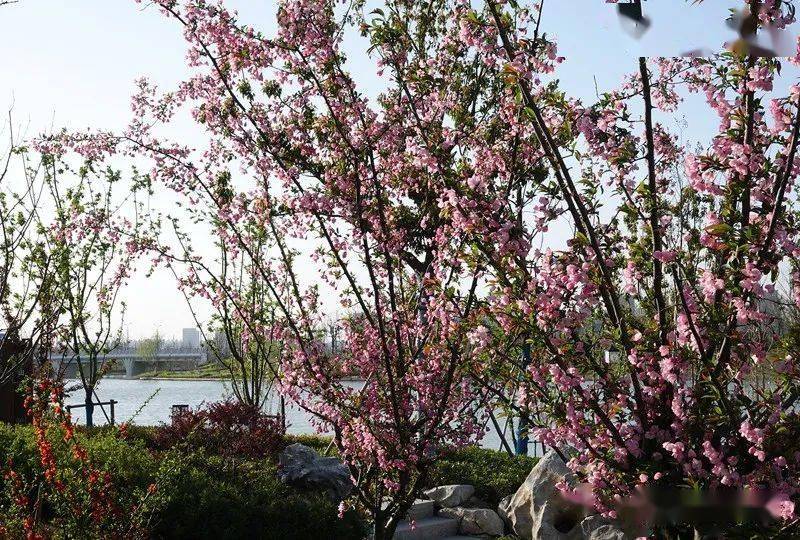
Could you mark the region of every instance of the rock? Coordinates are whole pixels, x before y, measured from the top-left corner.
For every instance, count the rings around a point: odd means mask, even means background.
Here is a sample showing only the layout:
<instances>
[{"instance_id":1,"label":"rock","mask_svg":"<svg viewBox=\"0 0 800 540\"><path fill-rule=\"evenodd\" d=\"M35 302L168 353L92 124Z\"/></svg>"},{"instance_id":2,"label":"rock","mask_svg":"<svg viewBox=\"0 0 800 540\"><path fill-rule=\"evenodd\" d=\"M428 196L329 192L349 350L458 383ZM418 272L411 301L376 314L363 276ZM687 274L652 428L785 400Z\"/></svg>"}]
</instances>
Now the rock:
<instances>
[{"instance_id":1,"label":"rock","mask_svg":"<svg viewBox=\"0 0 800 540\"><path fill-rule=\"evenodd\" d=\"M474 493L474 487L470 485L444 485L424 491L426 497L435 501L439 507L448 508L459 506L466 502Z\"/></svg>"},{"instance_id":2,"label":"rock","mask_svg":"<svg viewBox=\"0 0 800 540\"><path fill-rule=\"evenodd\" d=\"M504 523L497 513L490 509L454 507L455 508L444 508L439 511L439 516L452 518L458 520L459 524L459 533L465 535L479 535L502 536L504 532Z\"/></svg>"},{"instance_id":3,"label":"rock","mask_svg":"<svg viewBox=\"0 0 800 540\"><path fill-rule=\"evenodd\" d=\"M571 540L586 513L585 509L564 499L555 485L563 480L569 485L575 485L576 479L565 463L557 453L551 451L536 464L522 485L503 509L515 534L526 540L536 539Z\"/></svg>"},{"instance_id":4,"label":"rock","mask_svg":"<svg viewBox=\"0 0 800 540\"><path fill-rule=\"evenodd\" d=\"M510 516L510 505L513 495L508 495L499 502L497 512L506 525L509 530L513 530L512 522Z\"/></svg>"},{"instance_id":5,"label":"rock","mask_svg":"<svg viewBox=\"0 0 800 540\"><path fill-rule=\"evenodd\" d=\"M577 539L596 540L625 540L626 534L612 522L599 515L593 515L584 519L579 525L580 533L574 537Z\"/></svg>"},{"instance_id":6,"label":"rock","mask_svg":"<svg viewBox=\"0 0 800 540\"><path fill-rule=\"evenodd\" d=\"M333 457L321 457L313 449L298 443L294 443L283 450L279 456L278 477L283 482L306 490L324 491L333 501L340 501L346 498L351 493L354 486L348 469L340 459Z\"/></svg>"}]
</instances>

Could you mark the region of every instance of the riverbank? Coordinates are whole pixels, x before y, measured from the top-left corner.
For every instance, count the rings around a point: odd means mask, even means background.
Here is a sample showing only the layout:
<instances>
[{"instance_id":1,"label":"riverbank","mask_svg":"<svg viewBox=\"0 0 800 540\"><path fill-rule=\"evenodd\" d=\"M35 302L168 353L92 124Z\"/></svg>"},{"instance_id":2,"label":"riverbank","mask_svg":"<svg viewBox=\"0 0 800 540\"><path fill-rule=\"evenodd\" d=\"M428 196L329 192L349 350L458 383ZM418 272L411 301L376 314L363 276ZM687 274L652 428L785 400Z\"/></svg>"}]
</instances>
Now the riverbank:
<instances>
[{"instance_id":1,"label":"riverbank","mask_svg":"<svg viewBox=\"0 0 800 540\"><path fill-rule=\"evenodd\" d=\"M134 380L175 381L231 381L230 373L226 367L214 363L210 363L196 369L188 370L155 370L143 373L134 377L127 377L123 375L114 373L106 375L107 378ZM362 376L355 376L345 377L340 380L351 382L364 381Z\"/></svg>"},{"instance_id":2,"label":"riverbank","mask_svg":"<svg viewBox=\"0 0 800 540\"><path fill-rule=\"evenodd\" d=\"M221 370L218 374L211 370L194 369L185 371L150 371L134 377L129 377L116 373L110 373L103 378L109 379L119 379L129 381L218 381L226 382L232 379L226 370ZM343 377L339 380L349 382L362 382L365 378L355 375L348 377Z\"/></svg>"},{"instance_id":3,"label":"riverbank","mask_svg":"<svg viewBox=\"0 0 800 540\"><path fill-rule=\"evenodd\" d=\"M212 380L225 381L230 380L230 372L224 367L215 363L210 363L196 369L176 371L174 370L156 370L140 374L134 379L143 380L182 380L195 381Z\"/></svg>"}]
</instances>

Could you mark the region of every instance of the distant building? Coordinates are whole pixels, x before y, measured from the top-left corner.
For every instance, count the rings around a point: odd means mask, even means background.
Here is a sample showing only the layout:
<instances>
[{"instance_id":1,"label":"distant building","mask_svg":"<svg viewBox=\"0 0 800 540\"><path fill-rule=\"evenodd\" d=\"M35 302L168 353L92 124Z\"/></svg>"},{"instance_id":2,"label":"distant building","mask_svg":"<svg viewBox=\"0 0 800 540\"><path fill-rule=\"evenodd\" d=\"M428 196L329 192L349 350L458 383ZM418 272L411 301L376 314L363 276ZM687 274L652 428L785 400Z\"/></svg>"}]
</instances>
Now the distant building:
<instances>
[{"instance_id":1,"label":"distant building","mask_svg":"<svg viewBox=\"0 0 800 540\"><path fill-rule=\"evenodd\" d=\"M195 328L184 328L182 332L182 346L189 348L200 348L200 334L199 329Z\"/></svg>"}]
</instances>

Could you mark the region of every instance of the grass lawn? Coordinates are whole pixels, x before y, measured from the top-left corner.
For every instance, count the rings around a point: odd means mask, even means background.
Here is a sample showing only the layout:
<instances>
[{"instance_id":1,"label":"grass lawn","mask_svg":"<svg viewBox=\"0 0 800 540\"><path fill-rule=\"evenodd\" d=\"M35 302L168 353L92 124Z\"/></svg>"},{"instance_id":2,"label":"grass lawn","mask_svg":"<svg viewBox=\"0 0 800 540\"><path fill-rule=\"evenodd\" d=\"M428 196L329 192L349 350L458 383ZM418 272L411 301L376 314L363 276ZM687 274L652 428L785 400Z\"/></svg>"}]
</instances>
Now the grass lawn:
<instances>
[{"instance_id":1,"label":"grass lawn","mask_svg":"<svg viewBox=\"0 0 800 540\"><path fill-rule=\"evenodd\" d=\"M228 370L219 364L212 362L196 369L190 370L158 370L142 373L138 378L142 379L157 378L180 379L224 379L226 380L230 378Z\"/></svg>"}]
</instances>

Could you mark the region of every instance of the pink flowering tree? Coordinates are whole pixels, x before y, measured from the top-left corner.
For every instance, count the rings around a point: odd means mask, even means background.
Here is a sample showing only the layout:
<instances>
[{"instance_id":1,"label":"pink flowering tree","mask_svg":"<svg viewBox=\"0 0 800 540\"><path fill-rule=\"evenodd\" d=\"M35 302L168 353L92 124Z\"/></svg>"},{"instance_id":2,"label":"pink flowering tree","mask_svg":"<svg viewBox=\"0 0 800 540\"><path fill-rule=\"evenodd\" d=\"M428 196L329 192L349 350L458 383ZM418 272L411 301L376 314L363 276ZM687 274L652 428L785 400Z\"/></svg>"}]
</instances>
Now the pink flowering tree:
<instances>
[{"instance_id":1,"label":"pink flowering tree","mask_svg":"<svg viewBox=\"0 0 800 540\"><path fill-rule=\"evenodd\" d=\"M468 212L477 193L466 194L455 204L469 215L481 239L494 236L493 250L483 250L494 280L486 326L478 330L485 361L478 375L489 389L532 421L536 438L562 453L565 444L578 451L563 457L591 490L587 502L611 518L619 515L628 499L646 488L748 489L770 510L783 534L796 534L800 447L797 442L798 352L791 321L798 299L797 150L800 119L797 87L780 74L798 59L774 59L728 53L705 59L639 59L621 87L601 94L595 103L586 104L545 83L541 63L548 49L539 33L539 18L520 4L489 1L464 17L464 33L489 66L505 65L507 126L491 149L502 156L514 150L548 170L544 177L520 177L496 214ZM719 129L690 151L671 126L685 101L703 98ZM747 2L759 24L787 25L795 13L787 2ZM491 170L474 183L494 193L507 180ZM521 369L513 343L531 347L532 364ZM512 403L508 388L522 386Z\"/></svg>"},{"instance_id":2,"label":"pink flowering tree","mask_svg":"<svg viewBox=\"0 0 800 540\"><path fill-rule=\"evenodd\" d=\"M161 93L145 80L133 100L137 120L122 134L67 135L57 143L93 158L129 155L152 161L149 182L177 194L188 216L209 226L212 235L233 259L245 253L247 270L256 272L261 293L278 309L284 355L279 374L281 391L318 418L318 428L332 433L340 454L351 468L355 489L353 501L373 516L375 539L389 538L419 492L441 448L473 442L480 431L484 394L466 369L476 363L474 332L485 269L478 248L467 240L475 233L455 204L465 189L480 189L473 168L501 169L514 158L491 154L488 142L502 130L503 65L487 69L460 36L463 5L443 1L427 5L393 1L369 15L360 3L292 0L279 3L277 35L271 39L238 22L222 3L157 1L164 13L181 24L189 46L188 62L193 74L173 92ZM199 277L196 269L208 259L189 251L190 263L177 273L185 291L233 308L249 331L261 332L251 312L234 307L244 299L228 281L220 280L218 264ZM348 72L342 45L344 32L362 32L382 88L377 98L369 99ZM189 148L157 137L158 129L185 108L208 138L204 148ZM161 260L187 259L185 249L161 245L141 246ZM341 347L330 347L323 326L335 314L341 334ZM469 207L474 212L499 210L503 202L487 197ZM493 128L472 136L485 115L497 117ZM521 155L515 174L526 175L536 164ZM341 379L355 372L365 379L357 388Z\"/></svg>"},{"instance_id":3,"label":"pink flowering tree","mask_svg":"<svg viewBox=\"0 0 800 540\"><path fill-rule=\"evenodd\" d=\"M472 441L487 393L530 418L536 438L554 448L575 447L568 463L590 487L591 504L612 518L621 510L618 503L646 485L760 489L785 531L796 526L794 503L798 490L796 346L783 326L782 291L799 288L795 191L798 93L780 80L785 61L728 53L707 59L637 60L624 84L587 105L568 96L551 77L561 60L537 6L520 2L388 2L367 14L362 3L287 0L279 3L277 35L269 38L242 23L219 2L159 0L156 4L184 29L192 77L165 94L144 80L133 100L136 119L124 133L64 136L59 143L97 159L127 154L151 161L150 183L168 188L234 254L244 253L285 325L280 337L286 352L280 373L281 389L319 419L352 469L358 503L373 515L376 538L388 538L415 497L440 447ZM703 99L720 127L698 150L688 151L671 126L685 99ZM343 49L343 34L359 29L381 85L373 98L355 82ZM199 150L160 139L158 130L184 108L208 137ZM218 304L239 298L229 285L211 284L188 270L181 277L185 288ZM789 25L793 15L790 2L747 2L758 24ZM345 346L337 351L323 339L323 323L338 310ZM361 389L342 383L340 377L358 372L366 379ZM531 364L523 369L518 362L519 347L530 347Z\"/></svg>"}]
</instances>

